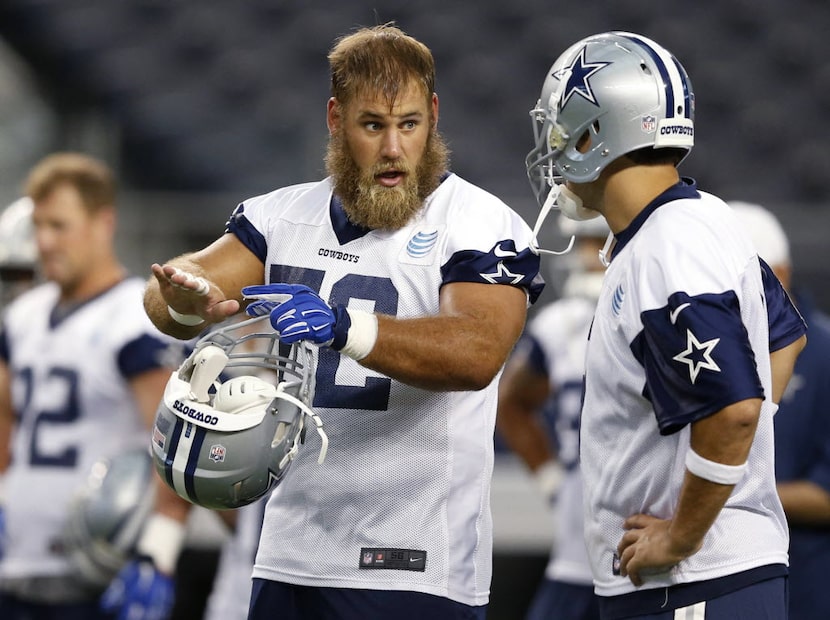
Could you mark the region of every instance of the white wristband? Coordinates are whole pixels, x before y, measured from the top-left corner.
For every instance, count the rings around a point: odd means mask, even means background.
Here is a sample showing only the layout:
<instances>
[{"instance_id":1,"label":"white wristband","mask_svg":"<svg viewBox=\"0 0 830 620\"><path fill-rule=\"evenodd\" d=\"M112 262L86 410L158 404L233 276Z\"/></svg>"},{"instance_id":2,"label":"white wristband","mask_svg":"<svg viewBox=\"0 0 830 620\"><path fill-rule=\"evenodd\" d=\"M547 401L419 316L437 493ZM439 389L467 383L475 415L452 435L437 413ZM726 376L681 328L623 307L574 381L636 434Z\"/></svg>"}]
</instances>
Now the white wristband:
<instances>
[{"instance_id":1,"label":"white wristband","mask_svg":"<svg viewBox=\"0 0 830 620\"><path fill-rule=\"evenodd\" d=\"M376 342L378 335L378 322L376 314L349 308L348 313L351 320L351 324L347 336L346 343L339 352L357 361L361 360L367 356L372 350Z\"/></svg>"},{"instance_id":2,"label":"white wristband","mask_svg":"<svg viewBox=\"0 0 830 620\"><path fill-rule=\"evenodd\" d=\"M746 462L740 465L728 465L703 458L690 447L686 455L685 465L689 472L699 477L712 482L725 485L735 485L742 479L748 467Z\"/></svg>"},{"instance_id":3,"label":"white wristband","mask_svg":"<svg viewBox=\"0 0 830 620\"><path fill-rule=\"evenodd\" d=\"M143 530L136 549L139 554L149 556L158 570L168 575L173 575L181 548L183 544L186 532L186 528L184 524L170 517L154 512L149 518Z\"/></svg>"},{"instance_id":4,"label":"white wristband","mask_svg":"<svg viewBox=\"0 0 830 620\"><path fill-rule=\"evenodd\" d=\"M182 325L189 326L195 326L204 323L205 321L201 316L193 314L183 314L178 312L170 306L167 306L169 315L173 318L173 320Z\"/></svg>"},{"instance_id":5,"label":"white wristband","mask_svg":"<svg viewBox=\"0 0 830 620\"><path fill-rule=\"evenodd\" d=\"M564 480L565 471L562 465L557 461L551 460L544 463L533 472L533 477L537 487L541 492L546 500L550 502L554 501Z\"/></svg>"}]
</instances>

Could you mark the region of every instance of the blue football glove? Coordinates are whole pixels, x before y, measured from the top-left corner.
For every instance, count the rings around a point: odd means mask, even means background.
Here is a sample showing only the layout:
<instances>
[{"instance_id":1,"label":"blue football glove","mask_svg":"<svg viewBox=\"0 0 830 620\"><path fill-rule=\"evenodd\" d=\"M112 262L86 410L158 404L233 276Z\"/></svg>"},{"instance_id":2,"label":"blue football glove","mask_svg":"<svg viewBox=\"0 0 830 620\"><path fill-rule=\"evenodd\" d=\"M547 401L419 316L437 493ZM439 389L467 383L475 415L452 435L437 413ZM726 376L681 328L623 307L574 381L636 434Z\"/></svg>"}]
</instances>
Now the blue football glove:
<instances>
[{"instance_id":1,"label":"blue football glove","mask_svg":"<svg viewBox=\"0 0 830 620\"><path fill-rule=\"evenodd\" d=\"M254 317L269 314L272 327L278 332L281 341L290 345L304 339L320 345L325 345L339 351L345 345L351 321L347 311L341 306L332 309L315 291L303 285L277 283L273 284L249 286L242 289L243 298L254 300L245 310L248 315Z\"/></svg>"},{"instance_id":2,"label":"blue football glove","mask_svg":"<svg viewBox=\"0 0 830 620\"><path fill-rule=\"evenodd\" d=\"M103 611L115 614L116 620L166 620L171 613L174 601L174 579L158 571L150 558L142 557L128 563L114 579L102 596L100 606Z\"/></svg>"}]
</instances>

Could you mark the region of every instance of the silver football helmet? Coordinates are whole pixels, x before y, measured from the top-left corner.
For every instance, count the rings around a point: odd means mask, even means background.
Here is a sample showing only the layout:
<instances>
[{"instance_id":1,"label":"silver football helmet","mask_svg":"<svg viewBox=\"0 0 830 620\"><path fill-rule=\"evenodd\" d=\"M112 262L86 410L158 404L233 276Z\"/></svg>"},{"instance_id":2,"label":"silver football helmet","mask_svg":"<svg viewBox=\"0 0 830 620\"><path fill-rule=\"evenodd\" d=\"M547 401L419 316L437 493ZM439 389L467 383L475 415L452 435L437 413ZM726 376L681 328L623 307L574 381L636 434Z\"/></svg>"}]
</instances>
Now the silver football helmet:
<instances>
[{"instance_id":1,"label":"silver football helmet","mask_svg":"<svg viewBox=\"0 0 830 620\"><path fill-rule=\"evenodd\" d=\"M155 466L164 481L178 494L192 503L214 509L232 509L251 503L267 494L282 480L304 440L307 422L311 420L322 440L318 462L322 463L329 443L321 419L310 408L314 391L314 371L311 345L303 342L292 345L286 355L281 355L278 334L271 329L268 315L225 325L208 333L197 342L193 352L169 380L155 418L151 444ZM256 375L272 371L275 380L269 381ZM223 372L227 379L219 380ZM237 374L241 368L246 374Z\"/></svg>"},{"instance_id":2,"label":"silver football helmet","mask_svg":"<svg viewBox=\"0 0 830 620\"><path fill-rule=\"evenodd\" d=\"M130 451L96 462L89 474L86 483L75 495L70 503L67 521L64 528L63 543L66 554L83 584L95 588L105 588L128 560L153 506L155 498L152 463L148 450L144 448Z\"/></svg>"},{"instance_id":3,"label":"silver football helmet","mask_svg":"<svg viewBox=\"0 0 830 620\"><path fill-rule=\"evenodd\" d=\"M606 166L619 157L641 148L679 148L688 154L694 143L694 96L687 73L673 55L657 43L637 34L615 31L587 37L568 48L552 65L543 86L540 98L531 113L536 144L525 159L528 177L541 210L535 229L536 234L551 208L557 207L568 217L578 220L589 219L598 215L596 211L583 207L579 198L565 186L563 180L578 183L594 181Z\"/></svg>"},{"instance_id":4,"label":"silver football helmet","mask_svg":"<svg viewBox=\"0 0 830 620\"><path fill-rule=\"evenodd\" d=\"M30 198L23 197L14 201L0 213L0 302L4 305L36 282L38 258L32 216L33 204Z\"/></svg>"}]
</instances>

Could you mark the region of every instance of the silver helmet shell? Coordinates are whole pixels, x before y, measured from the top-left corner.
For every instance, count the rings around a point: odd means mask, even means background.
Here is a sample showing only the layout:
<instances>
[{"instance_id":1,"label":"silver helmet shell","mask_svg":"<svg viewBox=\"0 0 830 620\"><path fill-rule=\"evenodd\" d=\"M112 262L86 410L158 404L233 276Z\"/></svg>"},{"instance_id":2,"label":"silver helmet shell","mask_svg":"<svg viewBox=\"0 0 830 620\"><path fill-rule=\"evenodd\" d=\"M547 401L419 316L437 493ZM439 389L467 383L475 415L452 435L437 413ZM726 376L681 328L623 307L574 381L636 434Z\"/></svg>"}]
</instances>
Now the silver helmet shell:
<instances>
[{"instance_id":1,"label":"silver helmet shell","mask_svg":"<svg viewBox=\"0 0 830 620\"><path fill-rule=\"evenodd\" d=\"M578 184L595 180L606 166L621 156L642 148L678 148L688 153L694 144L694 94L686 71L673 55L654 41L634 33L615 31L587 37L568 48L552 65L544 82L539 101L530 113L533 121L535 144L526 159L528 178L541 207L561 178ZM589 146L585 149L583 141L586 131L590 137Z\"/></svg>"},{"instance_id":2,"label":"silver helmet shell","mask_svg":"<svg viewBox=\"0 0 830 620\"><path fill-rule=\"evenodd\" d=\"M266 495L283 479L304 438L307 420L311 420L323 439L320 461L324 458L327 442L321 421L310 408L314 389L312 347L304 342L292 345L285 356L280 354L278 335L271 329L266 315L223 327L208 334L197 343L194 351L169 380L155 419L151 444L154 463L162 479L178 494L192 503L213 509L233 509L249 504ZM275 380L270 381L259 376L262 372L271 372ZM253 325L260 325L264 332L249 331ZM219 380L222 374L231 378Z\"/></svg>"},{"instance_id":3,"label":"silver helmet shell","mask_svg":"<svg viewBox=\"0 0 830 620\"><path fill-rule=\"evenodd\" d=\"M34 284L37 278L38 258L32 214L34 205L29 197L21 197L5 208L0 215L0 301L4 305Z\"/></svg>"},{"instance_id":4,"label":"silver helmet shell","mask_svg":"<svg viewBox=\"0 0 830 620\"><path fill-rule=\"evenodd\" d=\"M152 463L149 453L144 447L97 461L90 471L85 484L71 500L63 535L64 549L79 578L86 586L105 588L129 558L145 523L152 510L155 498Z\"/></svg>"}]
</instances>

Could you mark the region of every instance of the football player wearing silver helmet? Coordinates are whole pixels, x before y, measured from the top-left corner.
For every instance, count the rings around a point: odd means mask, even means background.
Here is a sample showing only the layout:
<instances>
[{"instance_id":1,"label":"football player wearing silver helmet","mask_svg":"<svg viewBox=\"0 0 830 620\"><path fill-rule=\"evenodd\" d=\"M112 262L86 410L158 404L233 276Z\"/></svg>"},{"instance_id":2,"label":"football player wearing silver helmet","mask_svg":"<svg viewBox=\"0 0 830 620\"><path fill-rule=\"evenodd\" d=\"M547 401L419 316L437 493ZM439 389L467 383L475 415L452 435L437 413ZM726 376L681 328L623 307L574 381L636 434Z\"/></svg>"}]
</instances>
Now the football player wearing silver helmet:
<instances>
[{"instance_id":1,"label":"football player wearing silver helmet","mask_svg":"<svg viewBox=\"0 0 830 620\"><path fill-rule=\"evenodd\" d=\"M787 296L765 296L765 279L775 277L759 260L751 242L726 203L679 175L677 167L692 148L694 100L690 81L677 59L659 43L630 32L609 32L585 38L568 48L552 65L534 111L535 146L527 158L528 173L544 216L553 206L575 220L603 215L614 235L587 345L579 450L585 500L585 540L602 618L652 618L705 617L710 620L786 617L787 525L775 485L772 417L777 407L772 397L789 377L788 364L804 346L806 326Z\"/></svg>"},{"instance_id":2,"label":"football player wearing silver helmet","mask_svg":"<svg viewBox=\"0 0 830 620\"><path fill-rule=\"evenodd\" d=\"M574 192L571 184L584 184L597 180L603 170L622 156L646 148L667 157L677 166L690 151L694 143L694 96L691 83L682 65L666 50L633 33L609 32L586 38L567 49L550 68L536 105L530 112L533 124L535 145L526 158L528 177L541 210L534 229L538 233L551 208L558 208L569 218L581 220L597 217L599 213Z\"/></svg>"}]
</instances>

